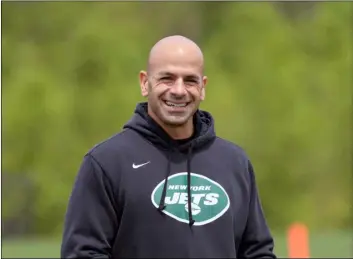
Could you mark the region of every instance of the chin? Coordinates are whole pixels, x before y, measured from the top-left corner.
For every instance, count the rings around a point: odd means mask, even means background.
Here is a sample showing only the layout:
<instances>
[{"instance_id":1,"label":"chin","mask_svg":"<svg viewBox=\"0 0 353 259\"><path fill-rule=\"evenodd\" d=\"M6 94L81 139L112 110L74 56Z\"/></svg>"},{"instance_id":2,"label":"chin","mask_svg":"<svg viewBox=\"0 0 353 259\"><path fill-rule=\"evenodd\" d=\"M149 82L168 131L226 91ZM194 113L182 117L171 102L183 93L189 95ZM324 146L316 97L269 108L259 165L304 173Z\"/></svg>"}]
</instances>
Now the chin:
<instances>
[{"instance_id":1,"label":"chin","mask_svg":"<svg viewBox=\"0 0 353 259\"><path fill-rule=\"evenodd\" d=\"M195 112L194 108L194 103L192 102L188 103L187 107L181 108L169 107L162 101L158 108L156 107L155 113L161 122L166 125L170 127L181 127L188 123L189 120L192 119L194 112Z\"/></svg>"},{"instance_id":2,"label":"chin","mask_svg":"<svg viewBox=\"0 0 353 259\"><path fill-rule=\"evenodd\" d=\"M179 127L183 126L188 123L188 122L192 116L180 116L168 115L164 115L166 116L162 116L162 119L163 123L169 126L174 127Z\"/></svg>"}]
</instances>

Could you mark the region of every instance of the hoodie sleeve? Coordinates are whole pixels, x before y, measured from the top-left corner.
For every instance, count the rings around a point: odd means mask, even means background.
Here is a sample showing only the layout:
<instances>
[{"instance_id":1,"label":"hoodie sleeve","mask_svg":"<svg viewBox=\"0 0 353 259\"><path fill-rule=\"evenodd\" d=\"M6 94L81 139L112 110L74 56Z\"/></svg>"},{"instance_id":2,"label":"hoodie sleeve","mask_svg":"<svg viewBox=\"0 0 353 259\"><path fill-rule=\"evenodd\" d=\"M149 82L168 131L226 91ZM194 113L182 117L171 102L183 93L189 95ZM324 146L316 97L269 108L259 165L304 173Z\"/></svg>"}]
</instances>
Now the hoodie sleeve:
<instances>
[{"instance_id":1,"label":"hoodie sleeve","mask_svg":"<svg viewBox=\"0 0 353 259\"><path fill-rule=\"evenodd\" d=\"M251 187L251 195L249 207L249 213L246 227L242 237L241 243L238 250L238 258L244 258L248 259L253 258L276 258L276 257L273 251L274 247L274 241L272 237L264 215L256 185L254 173L253 168L249 161L249 168Z\"/></svg>"},{"instance_id":2,"label":"hoodie sleeve","mask_svg":"<svg viewBox=\"0 0 353 259\"><path fill-rule=\"evenodd\" d=\"M118 226L116 211L114 206L113 189L103 171L97 162L91 155L87 154L84 158L77 176L69 201L66 216L62 243L61 248L61 258L110 258L112 253L111 250Z\"/></svg>"}]
</instances>

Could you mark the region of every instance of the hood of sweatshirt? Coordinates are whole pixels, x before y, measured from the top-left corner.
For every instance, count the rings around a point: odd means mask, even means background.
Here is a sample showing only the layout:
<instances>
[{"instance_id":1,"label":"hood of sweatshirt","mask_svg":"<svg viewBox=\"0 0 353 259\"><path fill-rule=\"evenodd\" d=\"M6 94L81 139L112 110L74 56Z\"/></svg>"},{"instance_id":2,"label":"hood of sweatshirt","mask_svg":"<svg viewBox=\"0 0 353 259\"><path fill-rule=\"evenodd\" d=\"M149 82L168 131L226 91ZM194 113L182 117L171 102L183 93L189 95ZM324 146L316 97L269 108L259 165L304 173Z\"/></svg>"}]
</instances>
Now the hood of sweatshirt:
<instances>
[{"instance_id":1,"label":"hood of sweatshirt","mask_svg":"<svg viewBox=\"0 0 353 259\"><path fill-rule=\"evenodd\" d=\"M137 105L133 116L129 122L124 125L124 129L129 129L133 130L142 136L151 143L165 152L168 158L168 165L166 169L166 173L163 190L158 209L161 212L166 208L165 201L169 175L171 170L171 156L172 152L176 152L185 153L187 156L187 171L188 205L189 224L191 227L194 223L193 217L191 211L191 189L190 178L191 166L190 166L193 153L205 147L210 144L215 140L216 136L214 128L214 121L210 113L201 110L197 110L193 117L194 127L194 133L192 137L186 140L181 140L181 141L172 139L163 129L160 125L153 120L148 114L148 106L146 102L144 102Z\"/></svg>"}]
</instances>

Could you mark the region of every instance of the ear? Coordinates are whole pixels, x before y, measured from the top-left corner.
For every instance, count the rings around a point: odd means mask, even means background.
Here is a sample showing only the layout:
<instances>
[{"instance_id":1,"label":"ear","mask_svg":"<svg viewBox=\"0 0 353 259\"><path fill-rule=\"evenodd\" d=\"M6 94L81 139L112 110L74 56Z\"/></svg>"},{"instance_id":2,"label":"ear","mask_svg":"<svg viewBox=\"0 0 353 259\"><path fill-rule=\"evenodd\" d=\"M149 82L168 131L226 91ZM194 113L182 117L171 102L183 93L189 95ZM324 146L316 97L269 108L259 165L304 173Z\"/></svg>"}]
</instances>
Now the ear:
<instances>
[{"instance_id":1,"label":"ear","mask_svg":"<svg viewBox=\"0 0 353 259\"><path fill-rule=\"evenodd\" d=\"M139 79L140 83L141 93L143 97L147 97L148 95L148 79L147 72L145 71L140 71L139 75Z\"/></svg>"},{"instance_id":2,"label":"ear","mask_svg":"<svg viewBox=\"0 0 353 259\"><path fill-rule=\"evenodd\" d=\"M205 94L206 96L205 89L208 82L208 80L207 76L204 76L202 82L203 80L203 85L201 90L201 94L200 98L202 102L203 101L205 100Z\"/></svg>"}]
</instances>

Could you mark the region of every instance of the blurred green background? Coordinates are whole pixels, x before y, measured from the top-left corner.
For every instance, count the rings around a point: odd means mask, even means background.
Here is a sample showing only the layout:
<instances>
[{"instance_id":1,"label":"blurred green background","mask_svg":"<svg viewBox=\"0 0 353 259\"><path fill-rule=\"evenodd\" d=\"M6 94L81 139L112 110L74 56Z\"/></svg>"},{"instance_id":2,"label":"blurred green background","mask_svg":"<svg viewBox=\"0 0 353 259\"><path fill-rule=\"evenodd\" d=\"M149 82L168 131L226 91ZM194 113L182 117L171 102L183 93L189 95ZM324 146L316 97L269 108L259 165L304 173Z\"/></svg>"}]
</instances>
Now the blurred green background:
<instances>
[{"instance_id":1,"label":"blurred green background","mask_svg":"<svg viewBox=\"0 0 353 259\"><path fill-rule=\"evenodd\" d=\"M164 36L181 34L195 40L204 51L206 70L209 80L206 99L201 108L210 111L215 118L217 134L242 146L249 155L254 165L263 206L271 229L275 236L277 256L287 257L286 236L288 226L294 222L302 222L309 227L311 257L353 257L351 202L352 181L351 177L352 143L352 91L353 3L345 2L247 2L176 2L172 3L160 2L2 2L2 93L3 97L2 174L2 221L3 257L59 257L63 219L74 179L84 154L97 143L118 132L133 113L136 103L142 101L138 83L138 72L146 67L148 53L153 44Z\"/></svg>"}]
</instances>

